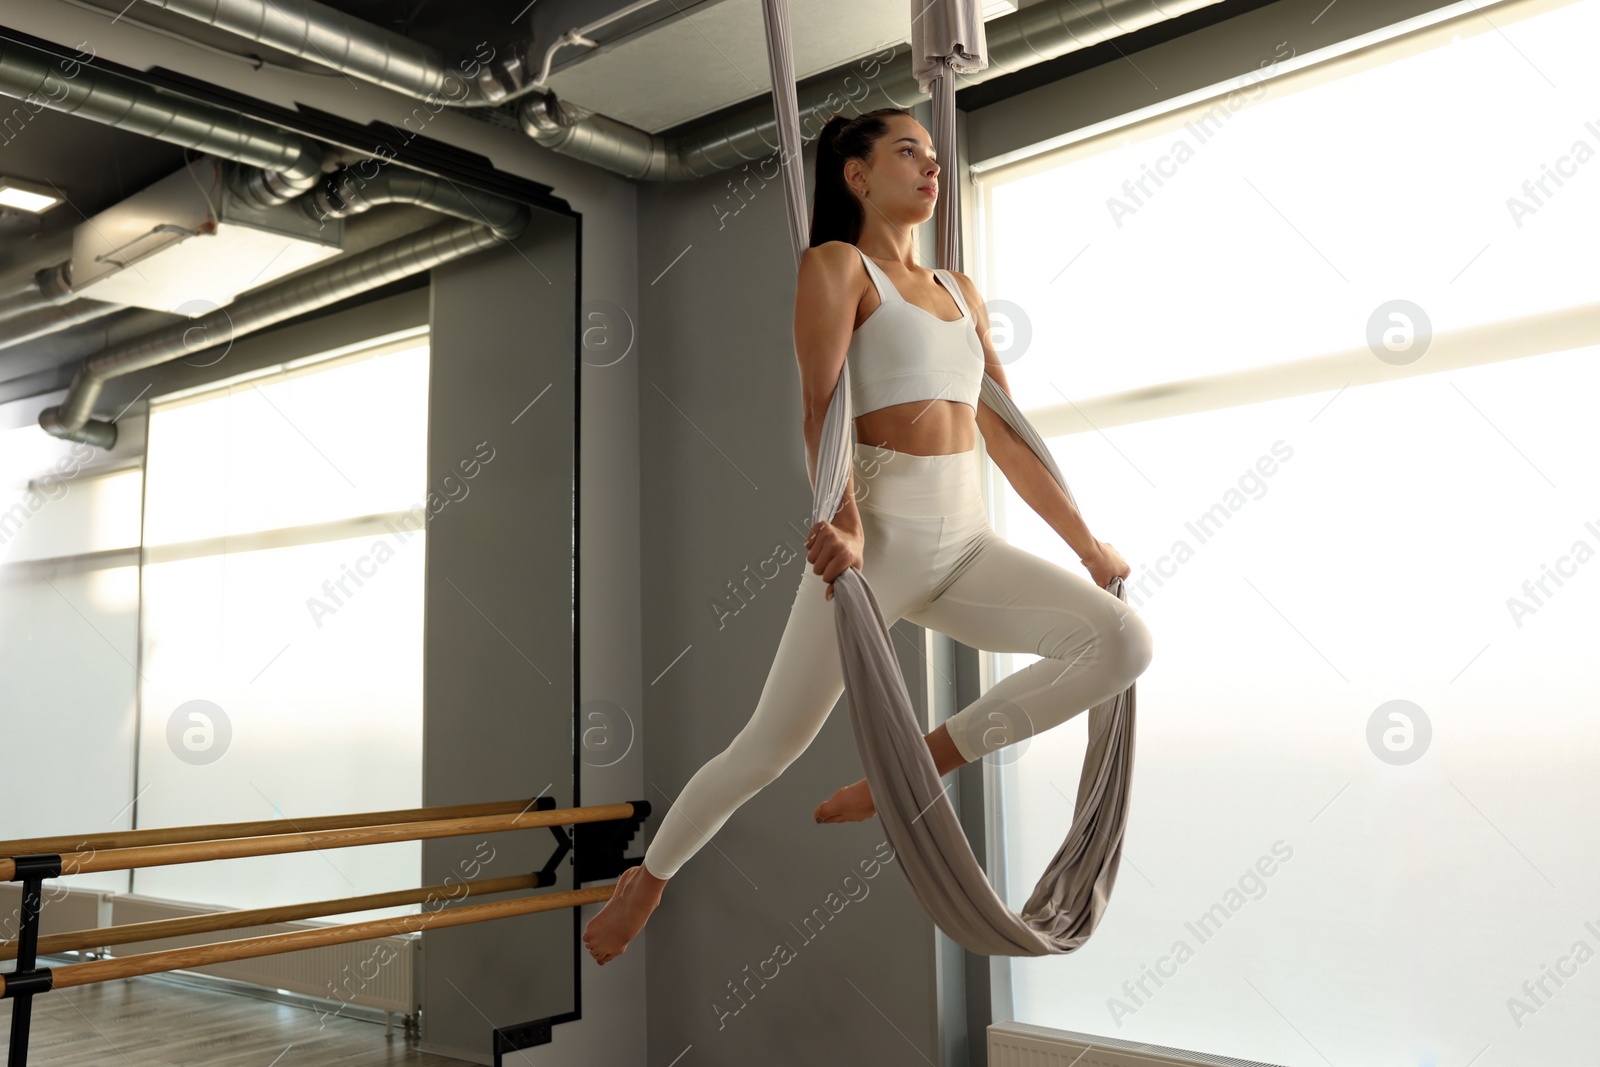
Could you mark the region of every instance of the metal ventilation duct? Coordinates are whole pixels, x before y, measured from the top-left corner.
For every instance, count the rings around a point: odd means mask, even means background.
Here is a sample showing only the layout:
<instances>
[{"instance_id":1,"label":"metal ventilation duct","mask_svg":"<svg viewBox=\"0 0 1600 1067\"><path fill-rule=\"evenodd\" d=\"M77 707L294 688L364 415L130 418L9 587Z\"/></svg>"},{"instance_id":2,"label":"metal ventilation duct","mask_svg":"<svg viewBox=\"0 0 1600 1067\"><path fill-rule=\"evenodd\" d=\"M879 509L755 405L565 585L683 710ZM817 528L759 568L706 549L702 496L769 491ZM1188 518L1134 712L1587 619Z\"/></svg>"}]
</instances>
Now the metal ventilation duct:
<instances>
[{"instance_id":1,"label":"metal ventilation duct","mask_svg":"<svg viewBox=\"0 0 1600 1067\"><path fill-rule=\"evenodd\" d=\"M229 181L245 201L264 207L289 201L312 187L320 176L323 150L316 142L249 118L158 91L80 62L59 60L48 54L0 39L0 94L38 106L82 117L113 127L202 151L244 165L230 170ZM62 68L66 64L76 68L69 76Z\"/></svg>"},{"instance_id":2,"label":"metal ventilation duct","mask_svg":"<svg viewBox=\"0 0 1600 1067\"><path fill-rule=\"evenodd\" d=\"M353 167L334 172L310 195L302 201L307 213L314 219L341 218L366 211L379 204L406 203L487 226L511 239L526 225L528 211L523 205L497 196L460 188L448 180L390 167L371 179L361 178Z\"/></svg>"},{"instance_id":3,"label":"metal ventilation duct","mask_svg":"<svg viewBox=\"0 0 1600 1067\"><path fill-rule=\"evenodd\" d=\"M44 308L13 320L0 329L0 350L17 346L42 337L69 329L90 321L124 310L120 305L89 300L81 300L66 306Z\"/></svg>"},{"instance_id":4,"label":"metal ventilation duct","mask_svg":"<svg viewBox=\"0 0 1600 1067\"><path fill-rule=\"evenodd\" d=\"M516 237L526 225L529 210L520 206L519 220L511 220L499 231L489 225L457 221L445 222L240 298L228 307L113 346L84 362L74 376L63 404L42 410L38 424L54 436L110 448L116 441L116 423L92 418L92 410L106 380L147 369L328 305ZM196 347L196 336L208 339L210 343Z\"/></svg>"},{"instance_id":5,"label":"metal ventilation duct","mask_svg":"<svg viewBox=\"0 0 1600 1067\"><path fill-rule=\"evenodd\" d=\"M0 291L0 323L56 305L67 303L75 298L70 285L70 261L64 261L36 271L23 280Z\"/></svg>"},{"instance_id":6,"label":"metal ventilation duct","mask_svg":"<svg viewBox=\"0 0 1600 1067\"><path fill-rule=\"evenodd\" d=\"M470 76L457 72L437 48L352 17L312 0L145 0L154 6L383 87L409 96L461 103L464 96L483 97L475 68Z\"/></svg>"},{"instance_id":7,"label":"metal ventilation duct","mask_svg":"<svg viewBox=\"0 0 1600 1067\"><path fill-rule=\"evenodd\" d=\"M531 215L525 205L391 167L368 183L346 172L334 176L316 198L304 197L294 209L285 206L315 186L322 175L323 148L316 142L241 116L157 91L80 63L69 78L53 56L0 39L0 94L206 152L230 161L223 179L243 215L289 231L317 232L335 219L384 203L408 202L465 220L437 225L233 300L225 308L119 343L82 362L62 404L41 411L38 423L52 435L110 448L116 441L115 422L92 419L93 406L107 380L165 363L195 351L195 337L232 339L520 236ZM0 321L19 320L19 331L35 337L52 327L60 328L113 310L111 305L76 304L71 261L40 269L31 278L0 292ZM83 256L85 264L97 263L97 253ZM274 222L280 204L289 213Z\"/></svg>"},{"instance_id":8,"label":"metal ventilation duct","mask_svg":"<svg viewBox=\"0 0 1600 1067\"><path fill-rule=\"evenodd\" d=\"M199 149L232 162L225 177L229 188L241 201L264 209L288 202L312 187L321 175L323 149L316 142L239 115L166 94L74 60L62 59L0 38L0 95L17 99L31 108L47 108L182 146ZM77 299L71 284L70 261L43 268L30 280L0 293L0 322Z\"/></svg>"},{"instance_id":9,"label":"metal ventilation duct","mask_svg":"<svg viewBox=\"0 0 1600 1067\"><path fill-rule=\"evenodd\" d=\"M336 220L330 225L311 218L294 203L261 208L248 203L222 179L223 161L204 158L155 182L76 226L73 234L72 289L81 296L117 304L190 315L228 305L239 293L284 277L343 251L343 226Z\"/></svg>"},{"instance_id":10,"label":"metal ventilation duct","mask_svg":"<svg viewBox=\"0 0 1600 1067\"><path fill-rule=\"evenodd\" d=\"M554 96L529 96L518 111L523 130L542 146L637 180L670 181L698 178L769 156L778 149L770 95L758 99L730 118L714 120L669 137L652 134L610 118L561 105ZM157 6L417 98L437 97L448 67L438 50L358 21L313 0L145 0ZM962 76L962 85L973 85L1211 6L1221 0L1045 0L984 24L990 63L984 71ZM908 50L902 50L870 79L886 101L918 100L923 96L913 76ZM821 128L806 121L814 111L829 114L842 108L837 88L815 82L798 97L802 130ZM474 87L475 96L493 81L486 69ZM516 86L509 95L516 95L527 86ZM514 68L525 78L525 65Z\"/></svg>"}]
</instances>

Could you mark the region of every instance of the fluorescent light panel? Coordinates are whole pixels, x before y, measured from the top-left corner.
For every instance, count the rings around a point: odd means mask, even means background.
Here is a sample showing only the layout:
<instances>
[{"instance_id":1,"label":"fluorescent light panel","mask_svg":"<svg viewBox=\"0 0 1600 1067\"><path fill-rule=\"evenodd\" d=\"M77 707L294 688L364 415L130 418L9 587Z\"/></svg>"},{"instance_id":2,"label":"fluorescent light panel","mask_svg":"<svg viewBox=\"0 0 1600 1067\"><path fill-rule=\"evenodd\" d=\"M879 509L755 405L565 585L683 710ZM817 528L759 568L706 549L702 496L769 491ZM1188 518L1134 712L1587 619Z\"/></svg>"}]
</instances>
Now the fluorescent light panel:
<instances>
[{"instance_id":1,"label":"fluorescent light panel","mask_svg":"<svg viewBox=\"0 0 1600 1067\"><path fill-rule=\"evenodd\" d=\"M0 205L34 213L41 213L55 206L63 200L61 196L36 184L0 176Z\"/></svg>"}]
</instances>

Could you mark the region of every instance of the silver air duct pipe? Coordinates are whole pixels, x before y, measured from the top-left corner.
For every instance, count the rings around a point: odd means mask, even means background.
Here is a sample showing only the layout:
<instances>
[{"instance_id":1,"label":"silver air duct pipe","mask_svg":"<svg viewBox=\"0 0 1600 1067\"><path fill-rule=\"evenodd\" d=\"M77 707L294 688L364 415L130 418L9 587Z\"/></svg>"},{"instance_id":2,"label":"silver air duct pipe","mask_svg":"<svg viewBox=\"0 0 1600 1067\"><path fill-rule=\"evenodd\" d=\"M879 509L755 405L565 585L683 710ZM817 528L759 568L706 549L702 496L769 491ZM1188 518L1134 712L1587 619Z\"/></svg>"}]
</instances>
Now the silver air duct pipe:
<instances>
[{"instance_id":1,"label":"silver air duct pipe","mask_svg":"<svg viewBox=\"0 0 1600 1067\"><path fill-rule=\"evenodd\" d=\"M433 98L454 104L497 102L484 96L487 87L478 76L484 65L472 60L470 73L456 73L439 49L348 15L313 0L145 0L149 4L385 88L414 98Z\"/></svg>"},{"instance_id":2,"label":"silver air duct pipe","mask_svg":"<svg viewBox=\"0 0 1600 1067\"><path fill-rule=\"evenodd\" d=\"M771 156L779 147L771 97L762 97L738 112L671 137L652 134L598 114L592 116L559 103L553 96L528 99L517 111L523 130L542 146L633 179L674 181L699 178ZM984 25L990 63L983 71L961 75L960 86L974 85L1209 6L1220 0L1180 0L1168 4L1153 0L1044 0ZM853 83L870 85L887 105L900 101L915 102L924 96L913 75L909 49L902 49L886 62L858 71L841 68L837 83L825 79L797 91L802 139L810 141L833 113L844 110Z\"/></svg>"},{"instance_id":3,"label":"silver air duct pipe","mask_svg":"<svg viewBox=\"0 0 1600 1067\"><path fill-rule=\"evenodd\" d=\"M493 195L460 188L447 180L411 171L386 168L372 179L362 179L354 169L345 168L330 175L302 202L313 219L340 218L364 212L377 205L391 203L407 203L487 226L511 239L526 225L527 209L521 204Z\"/></svg>"},{"instance_id":4,"label":"silver air duct pipe","mask_svg":"<svg viewBox=\"0 0 1600 1067\"><path fill-rule=\"evenodd\" d=\"M126 309L121 305L91 300L79 300L65 306L42 308L25 317L15 318L0 334L0 351L44 336L62 331Z\"/></svg>"},{"instance_id":5,"label":"silver air duct pipe","mask_svg":"<svg viewBox=\"0 0 1600 1067\"><path fill-rule=\"evenodd\" d=\"M0 323L56 305L67 303L75 299L70 282L70 260L37 270L25 281L17 283L0 293Z\"/></svg>"},{"instance_id":6,"label":"silver air duct pipe","mask_svg":"<svg viewBox=\"0 0 1600 1067\"><path fill-rule=\"evenodd\" d=\"M199 149L230 161L227 180L243 201L266 209L293 199L312 187L320 177L324 149L315 142L245 117L160 92L76 60L60 60L48 54L0 39L0 95L17 99L32 111L51 109L186 147ZM6 338L5 347L41 336L35 325L50 333L50 317L35 314L75 300L68 261L39 269L31 278L0 293L0 324L24 315L34 315L33 324ZM64 328L121 308L110 304L84 305L55 318L55 328Z\"/></svg>"},{"instance_id":7,"label":"silver air duct pipe","mask_svg":"<svg viewBox=\"0 0 1600 1067\"><path fill-rule=\"evenodd\" d=\"M116 441L116 423L91 418L92 410L105 381L159 365L484 249L518 236L529 218L528 209L518 204L520 220L498 232L492 226L456 221L442 223L241 298L227 307L111 347L84 361L76 372L64 403L40 411L39 424L51 435L110 449ZM197 346L193 339L198 334L206 340Z\"/></svg>"},{"instance_id":8,"label":"silver air duct pipe","mask_svg":"<svg viewBox=\"0 0 1600 1067\"><path fill-rule=\"evenodd\" d=\"M167 142L201 150L244 166L231 168L230 179L236 192L249 202L263 208L287 202L311 188L320 176L323 152L318 143L258 121L158 91L78 61L67 61L0 39L0 94L24 101L31 107L52 109ZM70 75L58 68L64 63L77 69Z\"/></svg>"}]
</instances>

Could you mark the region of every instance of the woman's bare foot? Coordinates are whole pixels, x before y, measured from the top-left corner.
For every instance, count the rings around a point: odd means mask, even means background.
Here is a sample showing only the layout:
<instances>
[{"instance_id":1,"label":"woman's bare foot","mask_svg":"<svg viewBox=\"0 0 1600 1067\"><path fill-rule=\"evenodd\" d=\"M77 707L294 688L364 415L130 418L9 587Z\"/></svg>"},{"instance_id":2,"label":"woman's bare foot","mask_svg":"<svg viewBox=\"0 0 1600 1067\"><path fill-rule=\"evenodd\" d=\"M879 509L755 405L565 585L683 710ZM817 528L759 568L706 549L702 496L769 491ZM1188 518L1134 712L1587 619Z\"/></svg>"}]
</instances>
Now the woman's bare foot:
<instances>
[{"instance_id":1,"label":"woman's bare foot","mask_svg":"<svg viewBox=\"0 0 1600 1067\"><path fill-rule=\"evenodd\" d=\"M642 929L659 902L666 880L655 878L639 864L623 870L613 893L599 913L586 925L583 940L594 959L603 965L622 953Z\"/></svg>"},{"instance_id":2,"label":"woman's bare foot","mask_svg":"<svg viewBox=\"0 0 1600 1067\"><path fill-rule=\"evenodd\" d=\"M862 821L876 814L868 782L863 779L856 783L838 789L831 798L815 808L814 819L819 823Z\"/></svg>"},{"instance_id":3,"label":"woman's bare foot","mask_svg":"<svg viewBox=\"0 0 1600 1067\"><path fill-rule=\"evenodd\" d=\"M860 821L874 816L876 812L867 780L863 779L855 783L837 790L830 799L815 809L814 820L819 823ZM941 777L964 765L967 761L949 736L948 724L942 724L925 737L937 772Z\"/></svg>"}]
</instances>

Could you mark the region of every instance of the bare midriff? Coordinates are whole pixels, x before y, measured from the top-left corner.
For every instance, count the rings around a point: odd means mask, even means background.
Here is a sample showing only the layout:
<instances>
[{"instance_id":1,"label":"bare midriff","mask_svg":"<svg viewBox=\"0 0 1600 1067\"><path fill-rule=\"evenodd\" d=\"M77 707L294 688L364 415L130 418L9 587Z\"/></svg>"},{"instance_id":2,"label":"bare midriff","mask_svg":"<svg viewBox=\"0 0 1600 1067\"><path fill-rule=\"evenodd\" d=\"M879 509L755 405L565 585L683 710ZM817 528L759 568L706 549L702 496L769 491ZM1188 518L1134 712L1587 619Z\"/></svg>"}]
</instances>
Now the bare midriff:
<instances>
[{"instance_id":1,"label":"bare midriff","mask_svg":"<svg viewBox=\"0 0 1600 1067\"><path fill-rule=\"evenodd\" d=\"M877 409L855 418L857 441L907 454L922 455L949 454L970 451L976 446L976 418L974 409L966 403L949 400L918 400Z\"/></svg>"}]
</instances>

